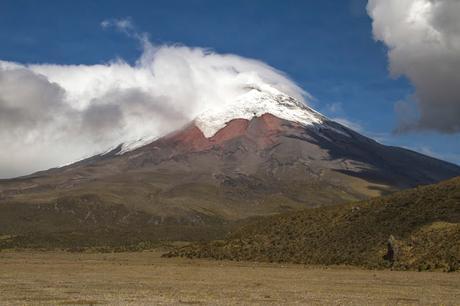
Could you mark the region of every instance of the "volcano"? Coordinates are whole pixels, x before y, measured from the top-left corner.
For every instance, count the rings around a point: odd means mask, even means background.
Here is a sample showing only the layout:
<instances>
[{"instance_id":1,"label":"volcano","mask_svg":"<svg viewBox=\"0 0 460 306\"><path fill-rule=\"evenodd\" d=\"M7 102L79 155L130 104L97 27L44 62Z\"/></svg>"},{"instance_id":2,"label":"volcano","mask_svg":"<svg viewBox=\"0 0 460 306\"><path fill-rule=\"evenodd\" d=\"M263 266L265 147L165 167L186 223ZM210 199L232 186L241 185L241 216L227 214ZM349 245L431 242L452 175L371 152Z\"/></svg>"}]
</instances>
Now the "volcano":
<instances>
[{"instance_id":1,"label":"volcano","mask_svg":"<svg viewBox=\"0 0 460 306\"><path fill-rule=\"evenodd\" d=\"M155 140L142 139L120 145L106 152L64 167L47 170L23 177L0 181L0 233L54 232L135 226L148 226L156 229L167 224L170 229L180 225L195 226L207 226L211 224L223 224L255 216L268 215L299 209L335 204L377 196L397 190L435 182L460 175L460 167L402 148L385 146L329 119L288 95L268 85L264 86L247 86L246 92L227 105L207 110L183 128Z\"/></svg>"}]
</instances>

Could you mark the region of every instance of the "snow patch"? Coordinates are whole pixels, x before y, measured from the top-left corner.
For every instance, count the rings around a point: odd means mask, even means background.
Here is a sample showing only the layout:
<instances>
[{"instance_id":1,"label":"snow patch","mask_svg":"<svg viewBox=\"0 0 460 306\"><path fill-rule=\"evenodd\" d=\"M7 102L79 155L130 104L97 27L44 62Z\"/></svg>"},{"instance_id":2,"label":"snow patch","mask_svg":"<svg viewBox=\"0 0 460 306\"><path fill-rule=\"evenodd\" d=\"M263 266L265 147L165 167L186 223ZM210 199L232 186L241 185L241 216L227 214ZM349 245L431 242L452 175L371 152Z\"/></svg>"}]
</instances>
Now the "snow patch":
<instances>
[{"instance_id":1,"label":"snow patch","mask_svg":"<svg viewBox=\"0 0 460 306\"><path fill-rule=\"evenodd\" d=\"M149 144L159 138L157 137L145 137L137 140L125 143L122 144L122 148L121 149L117 154L117 155L121 155L127 152L129 152L141 147Z\"/></svg>"},{"instance_id":2,"label":"snow patch","mask_svg":"<svg viewBox=\"0 0 460 306\"><path fill-rule=\"evenodd\" d=\"M153 142L159 138L157 137L144 137L133 141L122 143L118 145L111 147L102 153L98 154L101 156L104 156L110 153L114 150L121 146L121 149L115 154L118 155L122 155L126 153L134 150L141 147L149 144Z\"/></svg>"},{"instance_id":3,"label":"snow patch","mask_svg":"<svg viewBox=\"0 0 460 306\"><path fill-rule=\"evenodd\" d=\"M246 87L249 91L241 95L231 102L223 106L209 109L195 119L195 124L203 133L208 138L213 136L229 122L234 119L245 119L249 120L267 113L271 114L279 118L298 123L305 126L316 124L322 124L328 119L319 113L293 98L268 85L251 86Z\"/></svg>"}]
</instances>

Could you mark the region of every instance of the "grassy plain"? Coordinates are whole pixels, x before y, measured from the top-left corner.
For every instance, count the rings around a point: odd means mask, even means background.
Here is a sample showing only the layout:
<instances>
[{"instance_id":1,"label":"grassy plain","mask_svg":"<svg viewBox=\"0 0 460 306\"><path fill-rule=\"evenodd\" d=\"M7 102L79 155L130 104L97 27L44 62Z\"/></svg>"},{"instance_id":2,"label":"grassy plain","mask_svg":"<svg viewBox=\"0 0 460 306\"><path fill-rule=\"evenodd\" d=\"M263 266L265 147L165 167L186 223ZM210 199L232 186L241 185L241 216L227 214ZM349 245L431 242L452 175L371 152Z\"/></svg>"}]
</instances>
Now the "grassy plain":
<instances>
[{"instance_id":1,"label":"grassy plain","mask_svg":"<svg viewBox=\"0 0 460 306\"><path fill-rule=\"evenodd\" d=\"M211 304L215 305L258 304L360 305L411 305L416 304L455 305L460 303L460 273L376 271L345 267L323 267L288 264L278 264L247 262L214 261L202 259L161 258L161 251L150 251L131 253L72 253L56 251L49 252L31 251L1 251L0 256L0 305L95 305L99 304L122 305L170 305Z\"/></svg>"}]
</instances>

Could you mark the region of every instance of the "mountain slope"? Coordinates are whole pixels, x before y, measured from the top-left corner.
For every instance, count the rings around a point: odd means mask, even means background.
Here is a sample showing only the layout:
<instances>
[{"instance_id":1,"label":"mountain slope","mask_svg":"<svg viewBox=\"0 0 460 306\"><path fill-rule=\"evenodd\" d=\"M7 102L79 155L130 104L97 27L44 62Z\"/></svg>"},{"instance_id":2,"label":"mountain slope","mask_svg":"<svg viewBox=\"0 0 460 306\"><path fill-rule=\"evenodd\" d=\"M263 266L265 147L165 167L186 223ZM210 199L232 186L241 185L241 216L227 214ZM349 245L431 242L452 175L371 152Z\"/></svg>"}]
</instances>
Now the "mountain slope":
<instances>
[{"instance_id":1,"label":"mountain slope","mask_svg":"<svg viewBox=\"0 0 460 306\"><path fill-rule=\"evenodd\" d=\"M90 207L103 205L108 210L118 211L121 206L126 216L139 212L149 217L126 222L137 227L141 224L148 226L207 226L211 223L220 225L255 216L275 214L305 208L336 204L363 199L401 189L435 182L460 174L460 167L404 149L382 145L322 116L296 100L270 87L258 88L251 87L230 105L207 111L182 129L151 142L144 140L126 145L121 145L110 151L65 167L54 169L15 179L0 181L0 214L11 216L0 223L0 233L7 234L40 230L47 231L59 231L59 227L50 224L74 224L74 229L79 230L89 221L85 214L91 214L94 227L118 226L117 218L107 224L105 213ZM27 205L38 216L49 226L39 227L36 222L24 222L24 209ZM87 207L72 215L72 209L65 209L50 217L56 205L70 205L76 201Z\"/></svg>"},{"instance_id":2,"label":"mountain slope","mask_svg":"<svg viewBox=\"0 0 460 306\"><path fill-rule=\"evenodd\" d=\"M288 262L312 264L345 264L372 267L385 267L392 266L399 269L432 269L455 270L460 269L460 177L434 185L426 186L399 192L389 196L338 206L316 208L298 212L263 218L241 228L225 240L188 246L173 252L167 256L208 257L220 259L266 261L275 262ZM393 252L391 256L388 251L388 242Z\"/></svg>"}]
</instances>

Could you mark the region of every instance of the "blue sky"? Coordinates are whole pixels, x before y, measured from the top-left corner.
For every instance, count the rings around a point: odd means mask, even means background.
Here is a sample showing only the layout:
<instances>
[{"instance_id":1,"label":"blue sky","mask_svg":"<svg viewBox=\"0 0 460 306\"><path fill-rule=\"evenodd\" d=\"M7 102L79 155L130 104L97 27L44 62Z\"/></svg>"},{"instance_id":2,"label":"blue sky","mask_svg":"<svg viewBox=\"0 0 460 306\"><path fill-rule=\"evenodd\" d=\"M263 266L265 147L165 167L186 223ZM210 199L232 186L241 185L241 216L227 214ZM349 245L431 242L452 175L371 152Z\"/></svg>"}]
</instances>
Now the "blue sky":
<instances>
[{"instance_id":1,"label":"blue sky","mask_svg":"<svg viewBox=\"0 0 460 306\"><path fill-rule=\"evenodd\" d=\"M149 33L151 41L156 44L173 43L209 48L219 53L231 53L246 57L258 59L286 73L303 88L315 97L313 107L332 118L339 118L350 121L362 132L386 144L402 146L460 164L460 134L443 134L439 132L413 132L402 134L393 133L398 124L395 112L395 103L410 98L415 89L405 77L391 78L388 70L387 47L373 39L371 20L366 11L366 0L298 1L272 1L268 0L232 1L171 0L165 1L41 1L1 0L0 5L0 60L24 63L85 64L105 63L117 57L133 63L142 51L134 40L116 31L104 29L100 26L102 21L112 18L130 18L139 31Z\"/></svg>"}]
</instances>

